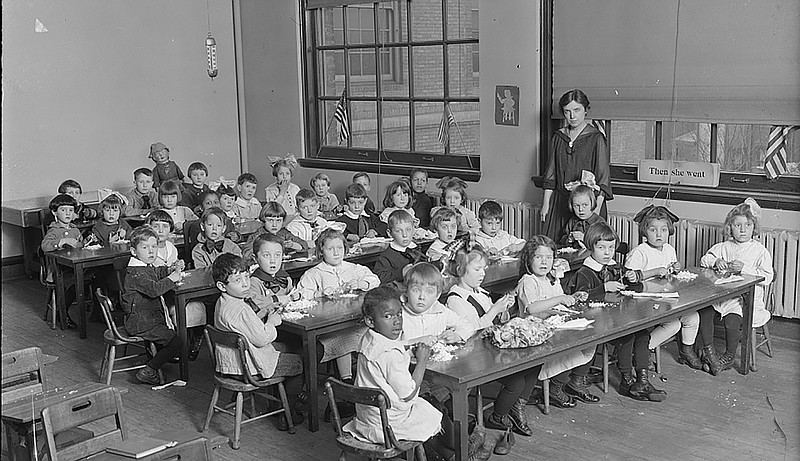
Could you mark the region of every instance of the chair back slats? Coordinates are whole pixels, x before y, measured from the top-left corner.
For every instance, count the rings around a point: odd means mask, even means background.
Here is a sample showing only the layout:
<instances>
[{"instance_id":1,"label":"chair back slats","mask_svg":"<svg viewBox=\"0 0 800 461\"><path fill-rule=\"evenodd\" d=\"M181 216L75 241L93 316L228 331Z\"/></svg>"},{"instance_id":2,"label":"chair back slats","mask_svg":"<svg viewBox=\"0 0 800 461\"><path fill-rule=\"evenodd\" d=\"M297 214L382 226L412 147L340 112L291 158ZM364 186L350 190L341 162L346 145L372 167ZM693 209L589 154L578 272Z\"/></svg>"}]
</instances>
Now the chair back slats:
<instances>
[{"instance_id":1,"label":"chair back slats","mask_svg":"<svg viewBox=\"0 0 800 461\"><path fill-rule=\"evenodd\" d=\"M335 427L338 436L342 436L341 421L336 404L336 400L340 400L379 408L384 439L384 446L388 449L398 447L398 442L388 422L387 410L390 406L390 402L387 395L382 389L376 388L366 388L358 387L344 383L334 378L329 378L325 384L332 411L334 417Z\"/></svg>"},{"instance_id":2,"label":"chair back slats","mask_svg":"<svg viewBox=\"0 0 800 461\"><path fill-rule=\"evenodd\" d=\"M70 461L84 458L103 451L109 446L129 437L123 415L122 401L119 391L113 388L106 388L89 394L52 405L43 410L42 415L46 438L46 445L52 461ZM69 446L58 451L56 447L55 438L57 434L98 420L113 416L115 425L114 429L81 442Z\"/></svg>"},{"instance_id":3,"label":"chair back slats","mask_svg":"<svg viewBox=\"0 0 800 461\"><path fill-rule=\"evenodd\" d=\"M113 334L116 339L128 342L133 342L140 341L140 339L135 339L121 333L119 329L115 323L111 313L114 309L112 302L102 291L99 287L96 291L96 296L99 304L107 327Z\"/></svg>"},{"instance_id":4,"label":"chair back slats","mask_svg":"<svg viewBox=\"0 0 800 461\"><path fill-rule=\"evenodd\" d=\"M37 347L32 347L2 354L2 403L14 401L29 395L43 392L47 387L46 376L43 370L41 349Z\"/></svg>"},{"instance_id":5,"label":"chair back slats","mask_svg":"<svg viewBox=\"0 0 800 461\"><path fill-rule=\"evenodd\" d=\"M242 381L253 386L262 387L264 383L261 383L251 374L250 369L247 365L247 358L250 354L249 345L245 337L240 334L233 332L226 332L212 326L207 325L205 329L205 335L209 348L215 373L217 373L217 363L216 348L222 346L237 350L238 354L239 367L242 371Z\"/></svg>"}]
</instances>

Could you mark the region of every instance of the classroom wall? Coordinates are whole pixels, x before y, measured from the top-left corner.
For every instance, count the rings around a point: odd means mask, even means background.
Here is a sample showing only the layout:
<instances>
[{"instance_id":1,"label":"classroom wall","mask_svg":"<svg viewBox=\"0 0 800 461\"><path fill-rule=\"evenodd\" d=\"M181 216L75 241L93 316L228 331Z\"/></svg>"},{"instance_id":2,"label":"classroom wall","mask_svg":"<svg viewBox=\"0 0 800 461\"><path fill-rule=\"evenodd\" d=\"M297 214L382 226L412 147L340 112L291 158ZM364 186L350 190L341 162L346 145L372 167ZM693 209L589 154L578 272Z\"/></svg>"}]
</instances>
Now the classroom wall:
<instances>
[{"instance_id":1,"label":"classroom wall","mask_svg":"<svg viewBox=\"0 0 800 461\"><path fill-rule=\"evenodd\" d=\"M210 1L210 25L217 44L219 76L212 81L207 75L205 40L207 33L206 3L193 0L102 0L11 0L2 2L2 89L2 200L54 195L59 183L68 177L78 180L86 191L104 187L120 188L132 186L132 170L155 165L148 157L150 143L161 141L171 148L171 157L185 170L192 161L203 161L210 169L210 177L236 177L240 171L240 160L231 1ZM2 226L2 257L20 255L19 228ZM36 32L37 19L48 31Z\"/></svg>"}]
</instances>

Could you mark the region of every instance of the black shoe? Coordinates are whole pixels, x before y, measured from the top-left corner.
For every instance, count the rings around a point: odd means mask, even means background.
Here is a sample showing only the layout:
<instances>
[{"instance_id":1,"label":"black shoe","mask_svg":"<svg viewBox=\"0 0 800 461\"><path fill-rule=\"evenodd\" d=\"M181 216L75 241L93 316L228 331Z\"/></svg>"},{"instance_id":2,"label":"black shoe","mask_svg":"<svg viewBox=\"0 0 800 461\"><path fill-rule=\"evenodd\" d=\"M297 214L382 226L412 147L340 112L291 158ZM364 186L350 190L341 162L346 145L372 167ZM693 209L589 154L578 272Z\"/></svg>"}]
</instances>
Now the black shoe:
<instances>
[{"instance_id":1,"label":"black shoe","mask_svg":"<svg viewBox=\"0 0 800 461\"><path fill-rule=\"evenodd\" d=\"M715 376L721 371L721 366L715 349L713 345L707 345L703 347L702 354L703 355L702 359L706 367L707 366L710 373Z\"/></svg>"},{"instance_id":2,"label":"black shoe","mask_svg":"<svg viewBox=\"0 0 800 461\"><path fill-rule=\"evenodd\" d=\"M485 419L484 425L486 428L499 430L503 430L503 431L511 429L514 425L508 415L504 415L500 416L493 412Z\"/></svg>"},{"instance_id":3,"label":"black shoe","mask_svg":"<svg viewBox=\"0 0 800 461\"><path fill-rule=\"evenodd\" d=\"M603 378L603 373L602 369L595 368L591 368L586 375L587 383L589 385L593 385L602 384L604 379Z\"/></svg>"},{"instance_id":4,"label":"black shoe","mask_svg":"<svg viewBox=\"0 0 800 461\"><path fill-rule=\"evenodd\" d=\"M679 353L678 362L687 365L693 369L700 370L703 368L703 363L699 356L695 353L694 349L694 345L688 345L681 343L679 346Z\"/></svg>"},{"instance_id":5,"label":"black shoe","mask_svg":"<svg viewBox=\"0 0 800 461\"><path fill-rule=\"evenodd\" d=\"M635 380L630 372L621 372L621 376L619 390L619 394L625 396L632 397L631 392L631 387L635 384Z\"/></svg>"},{"instance_id":6,"label":"black shoe","mask_svg":"<svg viewBox=\"0 0 800 461\"><path fill-rule=\"evenodd\" d=\"M512 406L509 412L509 418L513 425L512 430L517 433L524 436L530 436L534 433L529 426L527 421L527 417L525 412L525 408L527 401L520 397Z\"/></svg>"},{"instance_id":7,"label":"black shoe","mask_svg":"<svg viewBox=\"0 0 800 461\"><path fill-rule=\"evenodd\" d=\"M291 431L289 429L288 423L284 413L283 412L279 414L277 419L276 426L278 430L283 432L290 431L290 433L294 433L294 427L295 427L303 423L305 419L304 418L303 414L296 410L297 409L292 409L291 411L293 427Z\"/></svg>"},{"instance_id":8,"label":"black shoe","mask_svg":"<svg viewBox=\"0 0 800 461\"><path fill-rule=\"evenodd\" d=\"M550 404L563 409L573 408L577 405L574 399L563 391L562 385L550 379L549 390L549 402Z\"/></svg>"},{"instance_id":9,"label":"black shoe","mask_svg":"<svg viewBox=\"0 0 800 461\"><path fill-rule=\"evenodd\" d=\"M136 376L137 380L144 384L155 385L161 385L160 380L157 371L153 369L146 365L145 367L137 371Z\"/></svg>"},{"instance_id":10,"label":"black shoe","mask_svg":"<svg viewBox=\"0 0 800 461\"><path fill-rule=\"evenodd\" d=\"M734 363L735 353L725 352L719 359L720 371L724 371L732 368Z\"/></svg>"},{"instance_id":11,"label":"black shoe","mask_svg":"<svg viewBox=\"0 0 800 461\"><path fill-rule=\"evenodd\" d=\"M499 455L506 455L510 453L511 445L509 439L509 434L512 433L508 430L503 433L497 441L493 450L493 453Z\"/></svg>"},{"instance_id":12,"label":"black shoe","mask_svg":"<svg viewBox=\"0 0 800 461\"><path fill-rule=\"evenodd\" d=\"M667 394L665 391L657 389L650 384L648 375L649 371L646 369L639 369L637 372L637 381L632 385L630 387L629 395L633 398L637 400L660 402L666 399Z\"/></svg>"},{"instance_id":13,"label":"black shoe","mask_svg":"<svg viewBox=\"0 0 800 461\"><path fill-rule=\"evenodd\" d=\"M190 349L188 355L188 361L195 361L197 358L203 342L203 336L197 335L191 340Z\"/></svg>"},{"instance_id":14,"label":"black shoe","mask_svg":"<svg viewBox=\"0 0 800 461\"><path fill-rule=\"evenodd\" d=\"M572 375L564 387L564 392L569 395L585 403L597 403L601 400L599 397L589 392L585 377L586 376L580 376Z\"/></svg>"}]
</instances>

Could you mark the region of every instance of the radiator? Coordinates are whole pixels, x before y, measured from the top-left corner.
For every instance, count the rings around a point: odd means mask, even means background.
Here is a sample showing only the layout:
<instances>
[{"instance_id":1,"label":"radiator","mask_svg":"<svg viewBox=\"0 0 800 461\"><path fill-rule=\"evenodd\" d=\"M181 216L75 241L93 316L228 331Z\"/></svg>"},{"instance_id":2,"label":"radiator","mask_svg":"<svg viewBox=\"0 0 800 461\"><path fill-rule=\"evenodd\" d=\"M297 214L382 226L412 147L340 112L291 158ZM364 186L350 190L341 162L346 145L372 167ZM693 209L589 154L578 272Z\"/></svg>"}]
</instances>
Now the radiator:
<instances>
[{"instance_id":1,"label":"radiator","mask_svg":"<svg viewBox=\"0 0 800 461\"><path fill-rule=\"evenodd\" d=\"M798 289L800 273L800 232L781 229L762 229L759 239L772 254L775 273L773 288L775 296L774 314L781 317L800 318L800 306ZM675 233L669 240L676 250L679 261L684 267L699 266L701 258L710 247L723 240L721 224L698 221L682 220L675 225ZM526 239L541 232L540 207L526 202L513 202L493 199L502 206L504 213L503 225L506 231L518 237ZM634 213L609 213L608 222L617 233L621 242L626 242L631 249L640 243L638 224L633 221ZM470 198L465 206L477 215L480 205L489 198ZM621 264L623 255L618 255Z\"/></svg>"}]
</instances>

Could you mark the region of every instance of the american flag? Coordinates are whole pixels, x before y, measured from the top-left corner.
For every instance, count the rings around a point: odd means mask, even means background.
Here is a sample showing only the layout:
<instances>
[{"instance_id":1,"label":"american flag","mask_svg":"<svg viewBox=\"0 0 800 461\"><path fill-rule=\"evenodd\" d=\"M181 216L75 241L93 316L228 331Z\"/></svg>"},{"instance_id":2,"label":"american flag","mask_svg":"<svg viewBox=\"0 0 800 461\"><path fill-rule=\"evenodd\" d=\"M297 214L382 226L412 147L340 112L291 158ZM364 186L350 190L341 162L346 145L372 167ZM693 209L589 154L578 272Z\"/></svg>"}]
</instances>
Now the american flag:
<instances>
[{"instance_id":1,"label":"american flag","mask_svg":"<svg viewBox=\"0 0 800 461\"><path fill-rule=\"evenodd\" d=\"M334 117L339 125L339 135L338 139L339 145L350 137L350 130L348 116L347 112L346 93L344 91L335 108Z\"/></svg>"},{"instance_id":2,"label":"american flag","mask_svg":"<svg viewBox=\"0 0 800 461\"><path fill-rule=\"evenodd\" d=\"M767 153L764 166L767 178L771 180L777 178L787 172L786 138L791 132L800 127L796 126L773 126L770 131L767 143Z\"/></svg>"},{"instance_id":3,"label":"american flag","mask_svg":"<svg viewBox=\"0 0 800 461\"><path fill-rule=\"evenodd\" d=\"M604 137L607 137L606 130L606 122L603 120L595 120L593 119L591 123L594 127L598 129Z\"/></svg>"},{"instance_id":4,"label":"american flag","mask_svg":"<svg viewBox=\"0 0 800 461\"><path fill-rule=\"evenodd\" d=\"M450 129L449 127L456 124L454 117L447 104L445 104L437 136L440 143L445 149L449 143Z\"/></svg>"}]
</instances>

